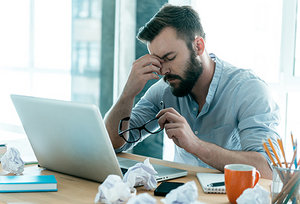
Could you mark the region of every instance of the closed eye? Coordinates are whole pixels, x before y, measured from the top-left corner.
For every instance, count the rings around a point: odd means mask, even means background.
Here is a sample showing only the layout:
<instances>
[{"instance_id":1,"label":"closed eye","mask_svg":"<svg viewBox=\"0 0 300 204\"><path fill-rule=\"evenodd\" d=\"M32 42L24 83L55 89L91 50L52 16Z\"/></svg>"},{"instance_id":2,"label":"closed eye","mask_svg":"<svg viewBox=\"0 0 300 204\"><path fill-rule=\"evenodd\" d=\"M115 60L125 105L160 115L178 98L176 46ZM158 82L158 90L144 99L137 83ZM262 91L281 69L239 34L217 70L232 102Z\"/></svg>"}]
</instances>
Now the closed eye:
<instances>
[{"instance_id":1,"label":"closed eye","mask_svg":"<svg viewBox=\"0 0 300 204\"><path fill-rule=\"evenodd\" d=\"M176 57L176 55L173 56L175 57L169 58L167 57L163 60L166 61L171 61L175 59Z\"/></svg>"}]
</instances>

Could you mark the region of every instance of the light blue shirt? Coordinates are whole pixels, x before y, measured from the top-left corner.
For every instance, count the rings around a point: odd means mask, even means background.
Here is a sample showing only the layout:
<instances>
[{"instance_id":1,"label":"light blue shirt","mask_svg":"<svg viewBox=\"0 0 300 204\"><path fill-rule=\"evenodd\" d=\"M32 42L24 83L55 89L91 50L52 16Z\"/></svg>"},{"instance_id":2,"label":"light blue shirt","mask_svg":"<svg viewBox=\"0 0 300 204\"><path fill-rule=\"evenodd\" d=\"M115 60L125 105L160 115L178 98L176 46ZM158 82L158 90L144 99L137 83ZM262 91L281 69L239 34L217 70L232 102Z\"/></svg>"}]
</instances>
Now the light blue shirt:
<instances>
[{"instance_id":1,"label":"light blue shirt","mask_svg":"<svg viewBox=\"0 0 300 204\"><path fill-rule=\"evenodd\" d=\"M219 59L214 54L210 54L212 58L216 63L214 75L210 85L206 101L200 113L198 113L199 107L196 101L189 95L182 97L177 97L173 95L169 86L162 79L149 88L145 94L133 109L130 122L130 127L137 127L142 125L147 121L154 118L161 108L160 102L163 101L166 107L172 107L186 119L194 133L200 139L207 142L213 143L223 148L230 150L242 151L253 151L261 153L267 159L270 165L270 161L263 148L262 141L270 137L278 153L279 148L276 141L279 136L276 129L279 123L279 108L270 95L267 84L262 80L253 74L250 70L240 69L233 66ZM175 152L174 161L187 164L211 168L197 157L187 152L183 149L175 145ZM132 148L133 145L128 143L115 151L118 152ZM128 137L137 137L131 135Z\"/></svg>"}]
</instances>

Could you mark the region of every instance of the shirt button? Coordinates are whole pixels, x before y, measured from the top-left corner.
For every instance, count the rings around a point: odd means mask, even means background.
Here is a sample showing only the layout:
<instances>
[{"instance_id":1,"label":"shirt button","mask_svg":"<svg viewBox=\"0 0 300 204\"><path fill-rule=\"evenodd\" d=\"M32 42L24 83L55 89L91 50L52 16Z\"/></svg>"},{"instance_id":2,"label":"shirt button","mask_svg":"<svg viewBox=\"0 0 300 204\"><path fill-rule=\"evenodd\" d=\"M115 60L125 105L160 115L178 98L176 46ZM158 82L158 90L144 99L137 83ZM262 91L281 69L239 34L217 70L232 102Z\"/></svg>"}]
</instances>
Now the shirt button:
<instances>
[{"instance_id":1,"label":"shirt button","mask_svg":"<svg viewBox=\"0 0 300 204\"><path fill-rule=\"evenodd\" d=\"M198 131L193 132L197 135L198 133Z\"/></svg>"},{"instance_id":2,"label":"shirt button","mask_svg":"<svg viewBox=\"0 0 300 204\"><path fill-rule=\"evenodd\" d=\"M194 111L197 111L197 108L193 108Z\"/></svg>"}]
</instances>

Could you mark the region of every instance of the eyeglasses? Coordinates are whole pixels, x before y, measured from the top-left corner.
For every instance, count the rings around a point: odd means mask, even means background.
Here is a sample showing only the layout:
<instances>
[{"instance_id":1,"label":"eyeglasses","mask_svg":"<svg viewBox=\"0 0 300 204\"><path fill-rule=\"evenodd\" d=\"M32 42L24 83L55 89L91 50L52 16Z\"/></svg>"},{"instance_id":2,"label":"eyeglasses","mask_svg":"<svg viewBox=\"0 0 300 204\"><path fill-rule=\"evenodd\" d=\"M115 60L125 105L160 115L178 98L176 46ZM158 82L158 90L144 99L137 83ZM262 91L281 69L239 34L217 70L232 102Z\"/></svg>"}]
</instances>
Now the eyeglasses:
<instances>
[{"instance_id":1,"label":"eyeglasses","mask_svg":"<svg viewBox=\"0 0 300 204\"><path fill-rule=\"evenodd\" d=\"M161 129L158 123L158 118L155 118L146 122L145 124L139 127L132 128L125 130L122 131L122 125L125 121L129 121L130 119L130 117L123 118L125 119L120 120L118 133L120 137L121 137L128 143L134 143L140 140L142 136L145 133L156 134L163 130L164 129ZM128 140L124 137L124 133L127 133L131 132L135 137L136 135L139 137L136 137L132 140Z\"/></svg>"}]
</instances>

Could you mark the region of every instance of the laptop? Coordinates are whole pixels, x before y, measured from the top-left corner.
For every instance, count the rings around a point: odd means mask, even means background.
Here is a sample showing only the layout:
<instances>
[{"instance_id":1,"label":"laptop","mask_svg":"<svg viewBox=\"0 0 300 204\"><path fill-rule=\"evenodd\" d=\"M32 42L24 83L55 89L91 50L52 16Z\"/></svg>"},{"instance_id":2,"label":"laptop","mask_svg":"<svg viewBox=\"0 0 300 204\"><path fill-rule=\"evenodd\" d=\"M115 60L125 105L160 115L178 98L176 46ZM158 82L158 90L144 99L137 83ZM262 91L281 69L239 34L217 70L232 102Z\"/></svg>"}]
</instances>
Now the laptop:
<instances>
[{"instance_id":1,"label":"laptop","mask_svg":"<svg viewBox=\"0 0 300 204\"><path fill-rule=\"evenodd\" d=\"M91 104L86 104L57 100L18 95L10 95L36 157L40 166L45 168L51 170L99 182L103 182L109 174L113 174L123 176L121 168L127 169L137 163L138 161L117 157L114 150L98 107ZM160 165L153 165L158 174L156 177L157 181L161 181L181 177L187 175L187 171Z\"/></svg>"}]
</instances>

